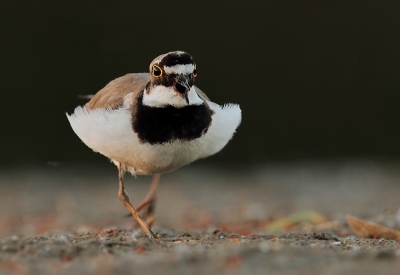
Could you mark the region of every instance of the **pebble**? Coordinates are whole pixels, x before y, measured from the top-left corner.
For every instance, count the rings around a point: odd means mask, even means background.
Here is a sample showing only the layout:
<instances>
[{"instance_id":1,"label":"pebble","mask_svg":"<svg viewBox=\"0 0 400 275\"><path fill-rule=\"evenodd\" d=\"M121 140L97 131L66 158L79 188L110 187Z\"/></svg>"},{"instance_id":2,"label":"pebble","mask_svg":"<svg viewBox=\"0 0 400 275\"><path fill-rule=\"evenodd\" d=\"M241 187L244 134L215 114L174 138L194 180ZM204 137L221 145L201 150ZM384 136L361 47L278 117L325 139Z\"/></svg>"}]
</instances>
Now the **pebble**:
<instances>
[{"instance_id":1,"label":"pebble","mask_svg":"<svg viewBox=\"0 0 400 275\"><path fill-rule=\"evenodd\" d=\"M13 235L10 239L13 241L17 241L20 239L15 235Z\"/></svg>"},{"instance_id":2,"label":"pebble","mask_svg":"<svg viewBox=\"0 0 400 275\"><path fill-rule=\"evenodd\" d=\"M65 243L69 241L68 240L66 236L64 235L60 235L57 237L57 241Z\"/></svg>"},{"instance_id":3,"label":"pebble","mask_svg":"<svg viewBox=\"0 0 400 275\"><path fill-rule=\"evenodd\" d=\"M137 242L138 240L135 235L136 234L132 233L131 236L132 241Z\"/></svg>"},{"instance_id":4,"label":"pebble","mask_svg":"<svg viewBox=\"0 0 400 275\"><path fill-rule=\"evenodd\" d=\"M269 244L266 242L260 242L259 244L259 248L262 253L266 253L270 252L271 248Z\"/></svg>"}]
</instances>

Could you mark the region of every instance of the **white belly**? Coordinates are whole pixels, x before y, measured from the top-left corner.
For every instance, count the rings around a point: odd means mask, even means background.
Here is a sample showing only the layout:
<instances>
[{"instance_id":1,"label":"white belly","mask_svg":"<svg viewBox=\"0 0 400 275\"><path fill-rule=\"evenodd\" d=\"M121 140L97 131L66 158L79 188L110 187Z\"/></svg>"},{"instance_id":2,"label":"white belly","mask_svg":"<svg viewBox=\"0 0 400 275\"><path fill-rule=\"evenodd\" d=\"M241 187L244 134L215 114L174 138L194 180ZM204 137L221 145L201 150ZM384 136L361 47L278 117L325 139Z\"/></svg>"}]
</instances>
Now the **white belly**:
<instances>
[{"instance_id":1,"label":"white belly","mask_svg":"<svg viewBox=\"0 0 400 275\"><path fill-rule=\"evenodd\" d=\"M141 143L132 129L131 116L127 106L114 110L102 109L88 110L83 107L77 107L72 115L67 115L69 121L74 131L87 146L111 159L117 164L120 162L128 166L129 170L132 174L151 174L168 172L190 163L198 159L213 155L222 149L232 137L241 120L241 111L238 105L233 104L229 104L222 107L212 102L208 102L209 106L215 113L212 117L212 122L206 134L196 139L189 141L183 141L177 140L173 142L158 144Z\"/></svg>"}]
</instances>

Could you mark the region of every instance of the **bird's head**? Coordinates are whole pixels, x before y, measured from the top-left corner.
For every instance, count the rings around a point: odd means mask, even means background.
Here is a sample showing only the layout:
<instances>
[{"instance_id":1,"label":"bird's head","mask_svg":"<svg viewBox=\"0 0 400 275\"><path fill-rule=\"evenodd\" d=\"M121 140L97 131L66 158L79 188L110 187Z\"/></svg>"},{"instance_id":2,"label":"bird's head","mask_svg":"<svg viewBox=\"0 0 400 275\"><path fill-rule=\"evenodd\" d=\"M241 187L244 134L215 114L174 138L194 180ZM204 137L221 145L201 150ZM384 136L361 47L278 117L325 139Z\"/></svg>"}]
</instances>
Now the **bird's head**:
<instances>
[{"instance_id":1,"label":"bird's head","mask_svg":"<svg viewBox=\"0 0 400 275\"><path fill-rule=\"evenodd\" d=\"M177 108L181 108L190 105L199 105L203 103L203 101L198 95L195 90L194 81L197 75L197 69L192 56L187 53L180 51L174 51L159 56L152 61L149 68L150 72L149 81L144 91L143 98L143 104L152 107L160 107L173 106Z\"/></svg>"}]
</instances>

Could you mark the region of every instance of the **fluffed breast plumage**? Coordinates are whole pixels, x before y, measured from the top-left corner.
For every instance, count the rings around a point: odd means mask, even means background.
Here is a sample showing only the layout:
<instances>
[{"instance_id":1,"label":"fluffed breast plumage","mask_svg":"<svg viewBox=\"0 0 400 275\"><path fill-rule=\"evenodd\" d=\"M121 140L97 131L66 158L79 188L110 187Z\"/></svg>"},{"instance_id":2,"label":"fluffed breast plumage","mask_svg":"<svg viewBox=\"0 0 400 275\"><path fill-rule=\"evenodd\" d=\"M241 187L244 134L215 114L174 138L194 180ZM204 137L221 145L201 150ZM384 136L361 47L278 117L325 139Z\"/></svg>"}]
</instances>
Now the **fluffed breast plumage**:
<instances>
[{"instance_id":1,"label":"fluffed breast plumage","mask_svg":"<svg viewBox=\"0 0 400 275\"><path fill-rule=\"evenodd\" d=\"M160 144L143 143L132 129L132 121L135 114L136 102L146 85L148 74L129 74L112 81L101 90L83 107L77 107L72 115L66 115L74 131L87 146L111 159L116 163L124 163L132 174L151 174L169 172L194 161L214 154L221 150L232 137L241 120L241 110L237 104L228 104L222 107L210 101L201 90L195 87L197 93L213 112L211 124L205 134L193 140L176 140Z\"/></svg>"}]
</instances>

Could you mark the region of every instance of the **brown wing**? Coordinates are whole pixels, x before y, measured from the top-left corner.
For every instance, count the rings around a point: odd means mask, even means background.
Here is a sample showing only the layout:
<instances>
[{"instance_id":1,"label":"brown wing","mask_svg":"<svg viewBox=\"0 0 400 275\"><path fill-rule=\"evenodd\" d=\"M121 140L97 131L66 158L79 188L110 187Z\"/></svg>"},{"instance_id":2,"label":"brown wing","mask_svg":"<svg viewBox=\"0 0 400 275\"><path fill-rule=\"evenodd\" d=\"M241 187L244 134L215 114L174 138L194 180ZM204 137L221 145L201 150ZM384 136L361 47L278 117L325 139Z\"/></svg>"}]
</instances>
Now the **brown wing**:
<instances>
[{"instance_id":1,"label":"brown wing","mask_svg":"<svg viewBox=\"0 0 400 275\"><path fill-rule=\"evenodd\" d=\"M197 86L195 86L197 94L198 94L200 98L204 101L210 101L210 100L204 92L200 90Z\"/></svg>"},{"instance_id":2,"label":"brown wing","mask_svg":"<svg viewBox=\"0 0 400 275\"><path fill-rule=\"evenodd\" d=\"M138 95L144 88L148 81L149 75L148 73L137 73L135 74L128 74L124 76L118 78L110 82L102 89L93 96L93 98L84 106L88 109L106 108L115 109L124 104L124 97L128 94L133 92Z\"/></svg>"}]
</instances>

